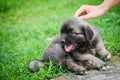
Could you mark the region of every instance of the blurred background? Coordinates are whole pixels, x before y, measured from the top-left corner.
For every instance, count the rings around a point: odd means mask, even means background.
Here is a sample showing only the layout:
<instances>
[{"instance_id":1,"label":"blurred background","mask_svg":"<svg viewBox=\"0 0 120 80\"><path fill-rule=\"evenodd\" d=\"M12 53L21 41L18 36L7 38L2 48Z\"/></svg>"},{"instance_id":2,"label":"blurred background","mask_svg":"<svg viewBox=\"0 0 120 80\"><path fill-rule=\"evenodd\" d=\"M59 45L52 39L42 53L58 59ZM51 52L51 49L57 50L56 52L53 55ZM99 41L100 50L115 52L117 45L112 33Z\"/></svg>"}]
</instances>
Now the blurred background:
<instances>
[{"instance_id":1,"label":"blurred background","mask_svg":"<svg viewBox=\"0 0 120 80\"><path fill-rule=\"evenodd\" d=\"M53 64L49 63L51 65L44 69L40 69L40 71L36 73L32 73L27 69L27 65L30 60L35 59L41 59L42 57L42 53L44 49L50 42L52 38L59 34L59 30L62 23L65 19L73 16L76 11L81 5L86 4L93 5L97 5L101 4L104 0L1 0L0 3L0 80L12 80L21 79L32 80L36 79L43 80L52 78L63 74L67 71L59 66L54 66ZM106 47L112 54L112 55L116 55L120 56L120 4L119 4L109 10L105 15L96 19L92 19L86 20L90 23L96 26L98 29L102 37Z\"/></svg>"}]
</instances>

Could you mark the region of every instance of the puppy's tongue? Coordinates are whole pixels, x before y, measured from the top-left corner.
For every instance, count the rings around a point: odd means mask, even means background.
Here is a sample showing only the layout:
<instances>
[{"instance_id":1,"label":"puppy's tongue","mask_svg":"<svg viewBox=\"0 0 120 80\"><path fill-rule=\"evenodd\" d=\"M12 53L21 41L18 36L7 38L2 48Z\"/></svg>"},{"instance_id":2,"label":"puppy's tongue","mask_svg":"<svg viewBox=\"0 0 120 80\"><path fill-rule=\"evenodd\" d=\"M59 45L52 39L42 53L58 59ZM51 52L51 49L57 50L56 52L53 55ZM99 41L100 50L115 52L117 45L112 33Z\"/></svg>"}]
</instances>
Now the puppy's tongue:
<instances>
[{"instance_id":1,"label":"puppy's tongue","mask_svg":"<svg viewBox=\"0 0 120 80\"><path fill-rule=\"evenodd\" d=\"M72 50L73 45L65 45L64 48L66 52L70 52L71 48Z\"/></svg>"}]
</instances>

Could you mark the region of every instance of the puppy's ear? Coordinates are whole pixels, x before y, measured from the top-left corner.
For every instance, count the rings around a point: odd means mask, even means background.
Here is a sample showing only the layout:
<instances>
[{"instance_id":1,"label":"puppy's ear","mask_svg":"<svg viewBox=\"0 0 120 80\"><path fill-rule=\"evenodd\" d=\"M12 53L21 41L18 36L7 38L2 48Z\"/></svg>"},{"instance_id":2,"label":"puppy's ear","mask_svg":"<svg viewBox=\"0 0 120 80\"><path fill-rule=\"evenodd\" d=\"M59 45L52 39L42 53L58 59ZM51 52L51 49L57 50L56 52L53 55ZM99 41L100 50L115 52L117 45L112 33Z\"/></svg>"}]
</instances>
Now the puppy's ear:
<instances>
[{"instance_id":1,"label":"puppy's ear","mask_svg":"<svg viewBox=\"0 0 120 80\"><path fill-rule=\"evenodd\" d=\"M94 34L91 28L89 27L91 26L86 26L84 29L84 33L87 40L89 42L92 38Z\"/></svg>"}]
</instances>

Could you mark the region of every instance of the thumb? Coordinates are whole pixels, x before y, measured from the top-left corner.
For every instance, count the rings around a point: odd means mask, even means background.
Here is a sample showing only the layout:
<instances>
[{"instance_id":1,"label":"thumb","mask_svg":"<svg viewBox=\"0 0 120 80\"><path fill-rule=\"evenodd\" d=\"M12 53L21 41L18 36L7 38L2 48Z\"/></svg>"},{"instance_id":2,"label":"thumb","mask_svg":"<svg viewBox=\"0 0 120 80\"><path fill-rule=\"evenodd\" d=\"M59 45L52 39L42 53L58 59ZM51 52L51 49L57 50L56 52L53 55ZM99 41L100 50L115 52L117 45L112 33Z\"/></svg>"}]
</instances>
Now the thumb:
<instances>
[{"instance_id":1,"label":"thumb","mask_svg":"<svg viewBox=\"0 0 120 80\"><path fill-rule=\"evenodd\" d=\"M85 20L93 17L89 14L88 14L86 15L79 16L79 19Z\"/></svg>"},{"instance_id":2,"label":"thumb","mask_svg":"<svg viewBox=\"0 0 120 80\"><path fill-rule=\"evenodd\" d=\"M78 17L86 13L84 13L86 11L86 9L84 9L82 6L81 8L76 11L76 13L74 14L74 17ZM83 13L83 14L82 14Z\"/></svg>"}]
</instances>

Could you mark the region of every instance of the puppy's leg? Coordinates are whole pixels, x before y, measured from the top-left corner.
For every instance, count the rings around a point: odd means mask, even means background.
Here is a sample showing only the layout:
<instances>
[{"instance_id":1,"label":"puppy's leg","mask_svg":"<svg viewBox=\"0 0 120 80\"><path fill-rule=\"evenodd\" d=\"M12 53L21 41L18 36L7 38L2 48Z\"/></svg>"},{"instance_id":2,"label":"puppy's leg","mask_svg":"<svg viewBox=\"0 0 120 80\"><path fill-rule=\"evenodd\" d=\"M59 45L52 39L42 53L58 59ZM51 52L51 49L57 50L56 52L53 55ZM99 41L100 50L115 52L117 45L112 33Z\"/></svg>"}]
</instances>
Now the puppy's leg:
<instances>
[{"instance_id":1,"label":"puppy's leg","mask_svg":"<svg viewBox=\"0 0 120 80\"><path fill-rule=\"evenodd\" d=\"M99 36L99 38L95 46L96 48L96 52L101 56L105 58L106 60L110 58L111 56L111 54L106 50L102 40Z\"/></svg>"},{"instance_id":2,"label":"puppy's leg","mask_svg":"<svg viewBox=\"0 0 120 80\"><path fill-rule=\"evenodd\" d=\"M97 68L95 69L101 70L105 70L109 69L109 66L104 62L98 58L90 54L84 54L80 55L80 58L79 58L83 63L85 66L90 67Z\"/></svg>"},{"instance_id":3,"label":"puppy's leg","mask_svg":"<svg viewBox=\"0 0 120 80\"><path fill-rule=\"evenodd\" d=\"M65 67L71 71L72 71L79 75L83 75L86 74L86 69L84 67L77 64L72 60L74 59L65 59L64 63L65 62L64 66L65 64Z\"/></svg>"}]
</instances>

